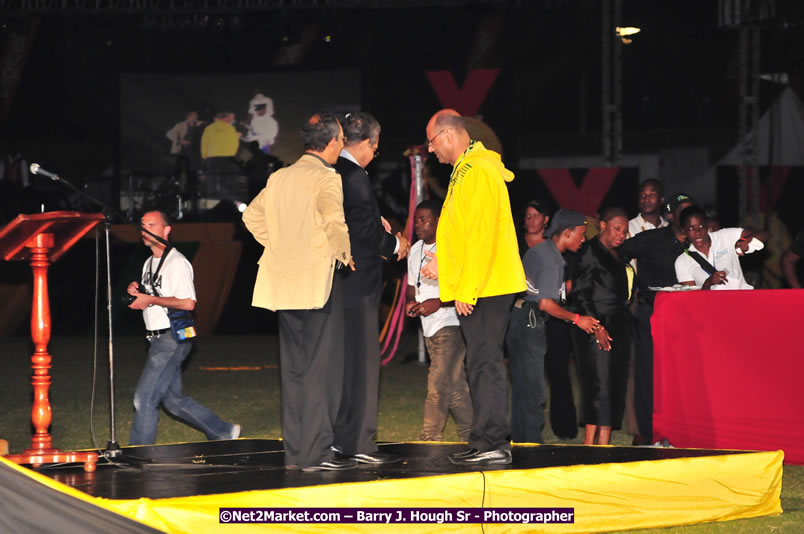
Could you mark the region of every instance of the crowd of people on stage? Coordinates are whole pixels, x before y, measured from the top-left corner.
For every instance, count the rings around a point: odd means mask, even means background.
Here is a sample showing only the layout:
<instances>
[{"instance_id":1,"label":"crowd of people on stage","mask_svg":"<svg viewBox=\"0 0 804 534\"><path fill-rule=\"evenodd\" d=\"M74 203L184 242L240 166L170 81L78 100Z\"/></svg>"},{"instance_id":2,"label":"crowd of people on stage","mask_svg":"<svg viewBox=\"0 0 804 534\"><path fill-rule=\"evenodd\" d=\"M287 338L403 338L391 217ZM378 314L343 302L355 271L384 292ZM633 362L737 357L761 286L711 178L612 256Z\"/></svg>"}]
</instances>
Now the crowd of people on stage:
<instances>
[{"instance_id":1,"label":"crowd of people on stage","mask_svg":"<svg viewBox=\"0 0 804 534\"><path fill-rule=\"evenodd\" d=\"M608 444L624 420L636 446L652 444L653 354L650 321L657 290L753 289L744 278L738 257L762 248L768 232L716 226L691 197L680 192L666 199L661 181L646 179L636 191L640 214L630 220L622 207L606 206L595 223L576 211L552 208L542 200L529 201L523 213L521 232L517 232L506 184L515 178L498 155L470 137L461 115L447 108L436 113L425 126L427 150L452 169L445 199L421 201L412 216L417 240L412 244L382 218L366 168L379 149L381 126L371 114L360 112L341 118L329 113L314 113L301 127L305 151L297 162L273 173L242 215L245 226L263 247L251 305L279 312L282 429L287 469L309 471L352 469L359 464L388 465L404 459L380 450L376 444L380 362L378 327L383 262L407 259L406 315L420 319L430 361L421 440L441 441L450 412L466 449L448 457L457 466L511 464L511 442L543 442L548 383L551 427L557 438L573 439L582 427L585 444ZM133 308L144 309L153 351L140 384L151 393L147 418L135 417L136 425L148 420L148 431L137 430L137 444L149 441L155 431L154 403L181 396L180 364L187 353L168 332L167 317L148 315L151 305L163 306L173 297L188 310L195 297L185 284L192 271L183 273L182 295L153 292L145 297L132 282ZM202 415L208 437L240 435L240 428L194 406ZM143 269L142 286L167 289L152 271L164 247L144 234L155 255ZM170 222L151 213L142 219L166 238ZM580 405L576 408L570 375L572 353L580 389ZM155 364L171 369L171 378L152 378ZM802 253L801 239L796 246L784 260L794 265ZM145 396L138 385L137 411L144 410Z\"/></svg>"},{"instance_id":2,"label":"crowd of people on stage","mask_svg":"<svg viewBox=\"0 0 804 534\"><path fill-rule=\"evenodd\" d=\"M216 112L206 120L201 120L197 111L192 110L185 113L184 119L174 124L164 135L169 142L169 152L175 159L173 174L183 187L185 194L214 198L227 197L236 193L239 199L244 201L252 199L260 189L266 175L280 164L279 160L270 153L279 133L279 125L275 117L273 99L257 91L249 101L245 120L238 120L236 113L226 109ZM248 191L242 191L237 182L240 177L246 177Z\"/></svg>"}]
</instances>

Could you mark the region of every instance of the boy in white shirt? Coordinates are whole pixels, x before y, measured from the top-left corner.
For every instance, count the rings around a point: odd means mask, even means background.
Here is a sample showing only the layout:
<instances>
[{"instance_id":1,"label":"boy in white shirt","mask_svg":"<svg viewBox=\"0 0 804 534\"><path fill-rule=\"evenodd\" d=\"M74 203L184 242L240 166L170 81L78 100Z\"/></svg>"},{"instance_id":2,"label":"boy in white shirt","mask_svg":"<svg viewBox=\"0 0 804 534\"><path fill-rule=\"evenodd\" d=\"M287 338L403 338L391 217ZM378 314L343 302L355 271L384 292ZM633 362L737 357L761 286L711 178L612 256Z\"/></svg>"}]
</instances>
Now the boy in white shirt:
<instances>
[{"instance_id":1,"label":"boy in white shirt","mask_svg":"<svg viewBox=\"0 0 804 534\"><path fill-rule=\"evenodd\" d=\"M689 244L689 248L675 260L676 279L683 285L698 286L705 290L712 289L754 289L745 281L740 263L738 249L742 254L755 250L758 243L750 244L755 237L759 243L768 239L767 231L757 232L741 228L726 228L710 233L707 228L707 217L703 209L697 206L690 206L680 213L680 223Z\"/></svg>"},{"instance_id":2,"label":"boy in white shirt","mask_svg":"<svg viewBox=\"0 0 804 534\"><path fill-rule=\"evenodd\" d=\"M438 281L421 276L421 270L431 259L436 250L436 232L440 211L440 204L432 200L425 200L418 205L414 217L414 229L419 240L410 249L408 257L408 286L406 290L406 312L409 317L420 317L426 346L431 360L428 378L428 390L425 403L423 428L419 438L424 441L441 441L449 410L455 419L458 434L462 440L468 441L473 416L472 405L464 364L465 346L454 304L440 301Z\"/></svg>"}]
</instances>

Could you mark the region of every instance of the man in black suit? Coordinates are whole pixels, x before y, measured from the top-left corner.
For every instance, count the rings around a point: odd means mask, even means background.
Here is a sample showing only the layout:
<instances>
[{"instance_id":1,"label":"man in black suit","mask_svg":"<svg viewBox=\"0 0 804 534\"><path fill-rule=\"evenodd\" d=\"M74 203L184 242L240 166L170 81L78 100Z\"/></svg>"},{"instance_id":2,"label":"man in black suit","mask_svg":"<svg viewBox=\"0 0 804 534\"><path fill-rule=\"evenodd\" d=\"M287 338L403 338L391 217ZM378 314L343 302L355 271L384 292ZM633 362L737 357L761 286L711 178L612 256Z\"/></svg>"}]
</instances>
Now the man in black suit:
<instances>
[{"instance_id":1,"label":"man in black suit","mask_svg":"<svg viewBox=\"0 0 804 534\"><path fill-rule=\"evenodd\" d=\"M335 167L342 178L344 211L349 233L355 267L355 272L344 273L343 293L345 321L345 361L342 399L334 430L335 436L333 450L367 464L384 464L400 461L401 457L378 451L376 442L380 361L378 314L382 285L382 261L396 254L398 261L406 256L411 243L399 233L394 236L386 231L368 174L364 169L376 156L379 142L380 125L370 113L349 114L343 122L345 143Z\"/></svg>"}]
</instances>

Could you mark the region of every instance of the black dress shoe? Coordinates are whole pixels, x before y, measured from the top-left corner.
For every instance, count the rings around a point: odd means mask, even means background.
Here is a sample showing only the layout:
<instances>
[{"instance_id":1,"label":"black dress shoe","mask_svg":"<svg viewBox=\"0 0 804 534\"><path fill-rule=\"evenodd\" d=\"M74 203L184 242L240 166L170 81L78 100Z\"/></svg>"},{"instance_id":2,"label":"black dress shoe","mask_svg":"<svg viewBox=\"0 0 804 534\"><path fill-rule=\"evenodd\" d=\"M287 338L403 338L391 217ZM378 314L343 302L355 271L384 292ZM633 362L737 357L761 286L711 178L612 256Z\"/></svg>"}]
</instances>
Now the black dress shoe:
<instances>
[{"instance_id":1,"label":"black dress shoe","mask_svg":"<svg viewBox=\"0 0 804 534\"><path fill-rule=\"evenodd\" d=\"M632 442L632 446L644 446L651 445L651 441L640 434L636 434L633 439Z\"/></svg>"},{"instance_id":2,"label":"black dress shoe","mask_svg":"<svg viewBox=\"0 0 804 534\"><path fill-rule=\"evenodd\" d=\"M455 465L466 466L504 465L512 464L512 452L508 449L495 449L482 452L476 451L472 454L468 454L456 458L454 454L449 457L450 462Z\"/></svg>"},{"instance_id":3,"label":"black dress shoe","mask_svg":"<svg viewBox=\"0 0 804 534\"><path fill-rule=\"evenodd\" d=\"M449 460L454 463L453 460L463 459L462 458L476 455L479 451L474 448L468 448L466 450L448 455Z\"/></svg>"},{"instance_id":4,"label":"black dress shoe","mask_svg":"<svg viewBox=\"0 0 804 534\"><path fill-rule=\"evenodd\" d=\"M403 460L402 456L382 452L378 450L370 453L361 453L355 454L352 458L358 462L364 464L381 465L397 463Z\"/></svg>"},{"instance_id":5,"label":"black dress shoe","mask_svg":"<svg viewBox=\"0 0 804 534\"><path fill-rule=\"evenodd\" d=\"M327 471L339 471L353 469L358 465L356 460L349 458L330 458L316 465L306 467L301 469L303 472Z\"/></svg>"}]
</instances>

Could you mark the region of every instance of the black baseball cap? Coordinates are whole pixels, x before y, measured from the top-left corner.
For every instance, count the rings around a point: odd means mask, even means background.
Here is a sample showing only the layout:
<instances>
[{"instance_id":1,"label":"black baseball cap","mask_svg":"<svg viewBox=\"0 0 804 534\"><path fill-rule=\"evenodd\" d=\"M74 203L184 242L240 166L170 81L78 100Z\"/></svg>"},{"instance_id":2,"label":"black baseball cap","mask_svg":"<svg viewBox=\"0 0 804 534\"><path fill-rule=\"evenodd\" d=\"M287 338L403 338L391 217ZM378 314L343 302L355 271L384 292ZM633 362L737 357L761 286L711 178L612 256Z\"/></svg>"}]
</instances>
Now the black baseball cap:
<instances>
[{"instance_id":1,"label":"black baseball cap","mask_svg":"<svg viewBox=\"0 0 804 534\"><path fill-rule=\"evenodd\" d=\"M544 235L546 238L550 238L556 233L567 228L573 228L586 225L586 217L579 212L573 210L563 209L559 209L553 216L550 222L549 228L545 230Z\"/></svg>"},{"instance_id":2,"label":"black baseball cap","mask_svg":"<svg viewBox=\"0 0 804 534\"><path fill-rule=\"evenodd\" d=\"M672 196L666 205L668 213L672 213L676 209L683 203L688 202L692 203L694 202L691 196L683 193L679 193Z\"/></svg>"}]
</instances>

